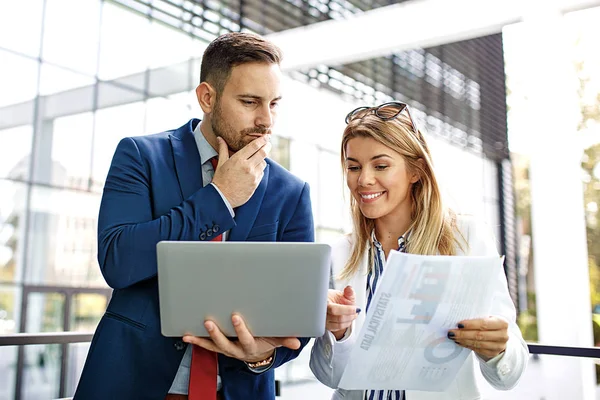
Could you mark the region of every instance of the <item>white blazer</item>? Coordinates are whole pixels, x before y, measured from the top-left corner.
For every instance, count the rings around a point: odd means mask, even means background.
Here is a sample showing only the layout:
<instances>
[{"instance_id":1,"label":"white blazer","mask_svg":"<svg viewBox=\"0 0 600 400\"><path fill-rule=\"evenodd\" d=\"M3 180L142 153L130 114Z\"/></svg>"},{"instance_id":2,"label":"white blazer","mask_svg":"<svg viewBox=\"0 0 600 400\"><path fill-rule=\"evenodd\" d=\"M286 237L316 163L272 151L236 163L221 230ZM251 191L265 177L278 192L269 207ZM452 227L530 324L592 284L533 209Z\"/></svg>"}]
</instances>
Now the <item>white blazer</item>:
<instances>
[{"instance_id":1,"label":"white blazer","mask_svg":"<svg viewBox=\"0 0 600 400\"><path fill-rule=\"evenodd\" d=\"M481 398L477 383L477 363L482 376L495 388L501 390L509 390L517 384L526 367L528 359L528 348L515 321L516 313L513 302L509 294L505 274L501 270L495 283L493 304L490 315L501 317L509 321L509 337L504 354L486 362L472 351L454 381L445 392L405 391L405 400L473 400ZM338 342L330 332L315 340L311 355L310 368L318 380L327 386L336 389L332 396L333 400L344 399L363 400L365 391L339 389L338 385L357 335L352 332L360 332L366 312L359 314L346 338ZM458 216L457 224L469 246L465 254L459 250L458 255L490 256L498 254L491 231L482 225L476 223L473 217ZM345 282L335 281L335 288L341 290L347 285L351 285L355 291L357 307L364 309L366 304L367 254L361 262L359 272L351 279ZM350 237L345 237L332 247L332 272L336 277L344 267L350 255L351 247Z\"/></svg>"}]
</instances>

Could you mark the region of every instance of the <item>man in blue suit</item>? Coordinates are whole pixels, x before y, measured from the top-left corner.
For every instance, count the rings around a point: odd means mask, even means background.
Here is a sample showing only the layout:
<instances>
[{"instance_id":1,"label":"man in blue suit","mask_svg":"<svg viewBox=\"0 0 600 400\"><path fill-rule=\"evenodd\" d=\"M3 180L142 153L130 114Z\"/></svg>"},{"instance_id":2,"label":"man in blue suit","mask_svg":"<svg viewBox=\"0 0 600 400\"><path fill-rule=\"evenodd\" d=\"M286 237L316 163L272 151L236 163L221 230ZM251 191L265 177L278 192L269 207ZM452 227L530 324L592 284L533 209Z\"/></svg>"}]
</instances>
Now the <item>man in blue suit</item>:
<instances>
[{"instance_id":1,"label":"man in blue suit","mask_svg":"<svg viewBox=\"0 0 600 400\"><path fill-rule=\"evenodd\" d=\"M220 235L231 241L271 241L308 242L314 240L314 230L308 185L268 158L270 147L269 139L280 98L280 49L257 35L230 33L216 39L206 48L201 65L201 82L195 91L205 118L201 121L194 119L177 129L153 135L123 139L118 145L106 180L98 221L98 259L104 278L114 291L106 312L97 327L74 399L188 399L188 381L199 382L190 373L191 347L180 338L169 338L161 336L157 282L156 244L162 240L205 241ZM309 339L291 338L254 338L248 332L241 317L232 316L240 340L230 341L210 322L205 323L212 340L185 337L187 341L218 353L218 373L214 398L235 399L274 399L274 369L297 356ZM214 168L210 158L218 155L218 164Z\"/></svg>"}]
</instances>

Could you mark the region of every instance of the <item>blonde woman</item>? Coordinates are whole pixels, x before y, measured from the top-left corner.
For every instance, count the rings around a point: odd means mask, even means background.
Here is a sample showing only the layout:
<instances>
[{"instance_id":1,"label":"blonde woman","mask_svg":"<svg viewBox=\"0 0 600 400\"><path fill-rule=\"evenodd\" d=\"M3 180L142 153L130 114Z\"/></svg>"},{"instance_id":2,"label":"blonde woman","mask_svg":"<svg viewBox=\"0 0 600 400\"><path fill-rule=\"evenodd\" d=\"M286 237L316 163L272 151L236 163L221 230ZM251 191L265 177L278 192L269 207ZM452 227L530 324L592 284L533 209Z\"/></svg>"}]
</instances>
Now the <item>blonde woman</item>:
<instances>
[{"instance_id":1,"label":"blonde woman","mask_svg":"<svg viewBox=\"0 0 600 400\"><path fill-rule=\"evenodd\" d=\"M311 356L310 366L317 379L329 387L337 389L331 398L336 399L472 400L480 398L476 374L480 373L494 388L507 391L516 385L526 367L528 356L528 349L515 322L515 308L509 295L504 274L499 272L493 291L493 308L488 318L459 321L455 329L448 330L448 338L458 345L472 350L456 379L445 392L390 390L349 391L337 388L365 315L361 310L367 310L384 267L386 257L391 250L427 255L466 255L481 256L498 255L493 237L489 231L470 217L459 216L444 208L426 141L414 123L406 104L392 101L376 107L361 107L348 114L341 147L342 163L351 197L351 209L354 228L353 233L334 246L332 258L335 289L330 290L326 334L316 340Z\"/></svg>"}]
</instances>

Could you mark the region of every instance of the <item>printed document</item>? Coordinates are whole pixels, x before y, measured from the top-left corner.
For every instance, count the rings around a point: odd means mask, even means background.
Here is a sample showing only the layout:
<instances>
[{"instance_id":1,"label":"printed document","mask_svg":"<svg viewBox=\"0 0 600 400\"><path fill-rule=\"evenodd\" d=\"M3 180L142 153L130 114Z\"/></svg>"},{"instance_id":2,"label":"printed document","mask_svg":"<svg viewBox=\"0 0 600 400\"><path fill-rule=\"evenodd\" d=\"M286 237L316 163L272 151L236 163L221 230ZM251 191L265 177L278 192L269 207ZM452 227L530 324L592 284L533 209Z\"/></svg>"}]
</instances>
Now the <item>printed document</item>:
<instances>
[{"instance_id":1,"label":"printed document","mask_svg":"<svg viewBox=\"0 0 600 400\"><path fill-rule=\"evenodd\" d=\"M461 320L488 317L491 309L496 281L502 272L503 257L443 256L424 256L391 251L374 295L339 385L343 389L392 389L442 391L453 381L470 352L447 338L448 329L454 329Z\"/></svg>"}]
</instances>

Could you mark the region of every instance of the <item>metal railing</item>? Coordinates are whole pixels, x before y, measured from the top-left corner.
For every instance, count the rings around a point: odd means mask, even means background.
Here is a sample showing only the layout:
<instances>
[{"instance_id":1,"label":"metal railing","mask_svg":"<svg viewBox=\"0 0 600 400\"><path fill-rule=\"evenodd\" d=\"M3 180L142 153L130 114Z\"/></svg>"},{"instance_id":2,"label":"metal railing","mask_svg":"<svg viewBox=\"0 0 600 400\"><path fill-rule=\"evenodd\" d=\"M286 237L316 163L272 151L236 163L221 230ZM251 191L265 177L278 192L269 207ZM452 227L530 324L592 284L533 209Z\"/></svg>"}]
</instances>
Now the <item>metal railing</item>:
<instances>
[{"instance_id":1,"label":"metal railing","mask_svg":"<svg viewBox=\"0 0 600 400\"><path fill-rule=\"evenodd\" d=\"M52 332L50 333L20 333L5 335L0 335L0 347L5 346L45 345L50 345L57 344L66 345L74 343L80 343L91 342L93 335L91 332ZM63 353L63 362L61 362L61 374L60 372L61 382L58 397L64 399L66 395L65 390L66 384L63 380L66 379L66 372L65 374L66 364ZM281 381L275 380L275 393L278 398L281 391ZM16 398L20 398L20 387L17 388Z\"/></svg>"},{"instance_id":2,"label":"metal railing","mask_svg":"<svg viewBox=\"0 0 600 400\"><path fill-rule=\"evenodd\" d=\"M29 333L20 333L9 335L0 335L0 346L10 346L33 345L64 344L91 342L94 333L66 332L54 332L52 333L37 333L33 334Z\"/></svg>"},{"instance_id":3,"label":"metal railing","mask_svg":"<svg viewBox=\"0 0 600 400\"><path fill-rule=\"evenodd\" d=\"M583 357L588 358L600 358L600 347L595 347L591 348L585 347L557 346L546 345L538 344L534 344L528 343L529 350L530 354L556 355L561 356Z\"/></svg>"},{"instance_id":4,"label":"metal railing","mask_svg":"<svg viewBox=\"0 0 600 400\"><path fill-rule=\"evenodd\" d=\"M0 335L0 346L50 345L55 344L67 345L74 343L83 343L92 341L93 333L89 332L53 332L51 333L19 333L7 335ZM600 359L600 348L596 347L592 348L586 347L560 346L556 346L528 343L529 351L532 354L536 354L592 358L596 358ZM61 398L66 396L65 389L65 382L61 382L59 393ZM61 380L67 375L62 369L67 367L63 361L61 364ZM281 386L279 381L276 381L276 396L280 396L280 392ZM20 391L19 386L16 391Z\"/></svg>"},{"instance_id":5,"label":"metal railing","mask_svg":"<svg viewBox=\"0 0 600 400\"><path fill-rule=\"evenodd\" d=\"M90 342L93 334L89 332L88 337L77 337L85 333L80 334L72 331L71 320L74 301L75 297L81 295L99 295L105 297L107 305L112 295L112 289L108 288L53 286L43 285L24 285L21 294L21 307L22 311L19 322L19 329L22 333L27 330L28 313L30 312L29 304L31 295L36 294L40 295L57 294L64 296L64 300L62 304L62 332L51 333L21 334L6 336L18 340L24 341L23 345L32 344L39 344L44 345L59 344L61 355L59 386L59 397L65 397L67 381L67 364L69 357L69 344L73 343ZM15 385L16 391L14 400L21 400L21 389L23 385L25 356L24 347L19 346L17 353L16 380ZM37 340L43 342L29 343L28 340ZM70 337L75 341L69 341Z\"/></svg>"},{"instance_id":6,"label":"metal railing","mask_svg":"<svg viewBox=\"0 0 600 400\"><path fill-rule=\"evenodd\" d=\"M57 344L68 344L75 343L90 342L94 333L82 332L53 332L51 333L19 333L7 335L0 335L0 346L42 345ZM595 358L600 358L600 347L587 347L557 346L529 343L528 344L530 354L537 354L566 356Z\"/></svg>"}]
</instances>

